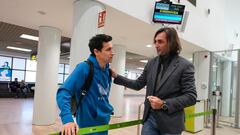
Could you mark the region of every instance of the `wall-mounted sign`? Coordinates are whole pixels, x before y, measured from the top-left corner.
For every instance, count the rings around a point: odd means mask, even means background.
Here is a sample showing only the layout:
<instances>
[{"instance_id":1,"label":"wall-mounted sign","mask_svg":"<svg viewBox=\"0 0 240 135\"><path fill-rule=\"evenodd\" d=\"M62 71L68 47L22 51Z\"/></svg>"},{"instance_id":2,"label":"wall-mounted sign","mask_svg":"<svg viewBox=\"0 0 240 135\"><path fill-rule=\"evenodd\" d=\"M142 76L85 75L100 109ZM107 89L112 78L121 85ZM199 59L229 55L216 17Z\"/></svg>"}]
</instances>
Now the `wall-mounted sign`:
<instances>
[{"instance_id":1,"label":"wall-mounted sign","mask_svg":"<svg viewBox=\"0 0 240 135\"><path fill-rule=\"evenodd\" d=\"M103 11L99 13L98 18L98 28L100 28L104 26L105 22L106 15L106 11Z\"/></svg>"}]
</instances>

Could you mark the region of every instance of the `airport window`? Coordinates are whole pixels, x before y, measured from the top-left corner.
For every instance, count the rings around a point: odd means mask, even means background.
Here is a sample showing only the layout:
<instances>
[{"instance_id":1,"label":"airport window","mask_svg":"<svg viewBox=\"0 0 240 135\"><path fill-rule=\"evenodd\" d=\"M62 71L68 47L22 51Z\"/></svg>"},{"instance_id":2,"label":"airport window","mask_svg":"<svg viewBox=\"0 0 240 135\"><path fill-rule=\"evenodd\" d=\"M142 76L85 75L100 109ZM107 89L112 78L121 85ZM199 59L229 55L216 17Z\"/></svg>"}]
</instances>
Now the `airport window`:
<instances>
[{"instance_id":1,"label":"airport window","mask_svg":"<svg viewBox=\"0 0 240 135\"><path fill-rule=\"evenodd\" d=\"M37 63L35 60L32 60L28 59L27 62L26 66L26 70L31 71L36 71Z\"/></svg>"},{"instance_id":2,"label":"airport window","mask_svg":"<svg viewBox=\"0 0 240 135\"><path fill-rule=\"evenodd\" d=\"M26 59L18 58L13 58L13 69L25 70L26 66Z\"/></svg>"},{"instance_id":3,"label":"airport window","mask_svg":"<svg viewBox=\"0 0 240 135\"><path fill-rule=\"evenodd\" d=\"M12 58L10 57L0 56L0 64L1 68L4 66L9 66L10 69L12 66Z\"/></svg>"},{"instance_id":4,"label":"airport window","mask_svg":"<svg viewBox=\"0 0 240 135\"><path fill-rule=\"evenodd\" d=\"M12 70L12 80L13 82L15 78L18 78L18 81L25 80L24 78L25 74L25 71L17 70Z\"/></svg>"},{"instance_id":5,"label":"airport window","mask_svg":"<svg viewBox=\"0 0 240 135\"><path fill-rule=\"evenodd\" d=\"M70 68L69 64L59 64L58 79L58 83L60 84L64 83L64 82L68 76L69 72L69 66Z\"/></svg>"},{"instance_id":6,"label":"airport window","mask_svg":"<svg viewBox=\"0 0 240 135\"><path fill-rule=\"evenodd\" d=\"M69 64L65 64L65 74L69 74L70 65Z\"/></svg>"},{"instance_id":7,"label":"airport window","mask_svg":"<svg viewBox=\"0 0 240 135\"><path fill-rule=\"evenodd\" d=\"M64 75L64 82L65 82L69 75Z\"/></svg>"},{"instance_id":8,"label":"airport window","mask_svg":"<svg viewBox=\"0 0 240 135\"><path fill-rule=\"evenodd\" d=\"M61 84L63 83L63 78L64 80L63 76L64 78L63 74L58 74L58 83Z\"/></svg>"},{"instance_id":9,"label":"airport window","mask_svg":"<svg viewBox=\"0 0 240 135\"><path fill-rule=\"evenodd\" d=\"M59 68L58 73L64 73L64 64L59 64Z\"/></svg>"},{"instance_id":10,"label":"airport window","mask_svg":"<svg viewBox=\"0 0 240 135\"><path fill-rule=\"evenodd\" d=\"M19 58L13 57L12 68L12 76L11 80L14 81L15 78L18 78L18 81L25 80L25 76L26 64L26 59L24 58Z\"/></svg>"},{"instance_id":11,"label":"airport window","mask_svg":"<svg viewBox=\"0 0 240 135\"><path fill-rule=\"evenodd\" d=\"M35 82L36 80L36 72L30 71L26 71L26 77L25 82Z\"/></svg>"},{"instance_id":12,"label":"airport window","mask_svg":"<svg viewBox=\"0 0 240 135\"><path fill-rule=\"evenodd\" d=\"M15 78L18 78L18 81L25 80L25 82L35 83L36 79L37 61L24 58L11 57L7 56L0 55L0 81L6 81L4 82L14 81ZM59 64L58 73L58 83L61 84L66 80L69 74L69 64Z\"/></svg>"}]
</instances>

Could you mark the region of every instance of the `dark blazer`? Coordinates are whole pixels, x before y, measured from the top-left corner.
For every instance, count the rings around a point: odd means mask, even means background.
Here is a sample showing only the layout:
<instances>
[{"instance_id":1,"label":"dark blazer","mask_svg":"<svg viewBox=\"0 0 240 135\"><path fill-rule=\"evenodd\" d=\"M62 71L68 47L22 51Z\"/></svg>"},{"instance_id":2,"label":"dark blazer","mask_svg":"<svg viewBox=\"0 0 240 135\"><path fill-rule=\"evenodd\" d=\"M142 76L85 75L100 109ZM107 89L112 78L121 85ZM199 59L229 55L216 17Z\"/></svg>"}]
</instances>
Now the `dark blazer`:
<instances>
[{"instance_id":1,"label":"dark blazer","mask_svg":"<svg viewBox=\"0 0 240 135\"><path fill-rule=\"evenodd\" d=\"M119 75L114 79L114 83L128 87L132 89L138 90L142 89L145 85L147 86L146 91L146 97L154 94L155 82L160 83L159 87L155 89L155 93L154 96L156 96L163 100L165 100L169 110L164 111L163 109L153 110L152 113L156 120L160 131L164 133L176 134L181 133L184 129L184 120L185 122L184 113L184 108L195 104L197 96L195 85L194 72L194 68L193 64L188 61L180 56L175 55L172 59L168 67L163 75L161 81L157 82L157 75L158 65L160 64L159 60L159 56L154 58L147 63L140 77L136 80L131 80ZM145 122L150 112L151 107L150 103L145 97L145 101L144 103L145 105L143 119Z\"/></svg>"}]
</instances>

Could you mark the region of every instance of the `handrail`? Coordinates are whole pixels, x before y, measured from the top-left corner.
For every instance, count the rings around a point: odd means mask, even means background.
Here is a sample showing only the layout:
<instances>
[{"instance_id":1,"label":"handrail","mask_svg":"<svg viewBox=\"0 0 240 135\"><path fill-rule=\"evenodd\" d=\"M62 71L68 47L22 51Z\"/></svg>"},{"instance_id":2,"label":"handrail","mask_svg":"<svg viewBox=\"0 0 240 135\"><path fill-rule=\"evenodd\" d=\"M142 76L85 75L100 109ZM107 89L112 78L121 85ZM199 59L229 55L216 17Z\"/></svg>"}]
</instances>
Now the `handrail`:
<instances>
[{"instance_id":1,"label":"handrail","mask_svg":"<svg viewBox=\"0 0 240 135\"><path fill-rule=\"evenodd\" d=\"M78 135L82 135L86 134L99 132L106 131L114 129L122 128L131 126L138 125L137 130L137 135L141 134L140 133L140 124L143 124L143 121L140 119L141 115L141 108L144 104L142 103L139 105L138 120L128 121L119 123L103 125L90 127L80 128L77 134ZM192 114L186 114L186 119L190 119L196 117L207 115L213 115L212 118L213 118L212 122L212 126L211 135L216 135L216 109L212 109L214 110L207 112L203 112ZM52 135L61 135L61 132L56 132L58 133L49 134Z\"/></svg>"}]
</instances>

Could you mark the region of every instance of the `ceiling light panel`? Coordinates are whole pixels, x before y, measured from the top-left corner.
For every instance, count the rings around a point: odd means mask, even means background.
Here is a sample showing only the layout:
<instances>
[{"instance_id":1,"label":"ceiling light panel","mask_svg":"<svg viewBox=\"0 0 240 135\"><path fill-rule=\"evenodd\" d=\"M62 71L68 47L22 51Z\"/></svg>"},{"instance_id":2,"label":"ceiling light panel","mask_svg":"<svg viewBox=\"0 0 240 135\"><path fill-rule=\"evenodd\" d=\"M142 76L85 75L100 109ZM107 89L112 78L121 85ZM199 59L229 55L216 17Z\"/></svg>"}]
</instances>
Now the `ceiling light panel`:
<instances>
[{"instance_id":1,"label":"ceiling light panel","mask_svg":"<svg viewBox=\"0 0 240 135\"><path fill-rule=\"evenodd\" d=\"M39 39L39 38L35 36L24 34L23 34L19 37L22 38L36 41L40 40Z\"/></svg>"},{"instance_id":2,"label":"ceiling light panel","mask_svg":"<svg viewBox=\"0 0 240 135\"><path fill-rule=\"evenodd\" d=\"M5 47L8 49L9 49L21 51L30 52L33 50L29 49L21 48L10 46Z\"/></svg>"}]
</instances>

